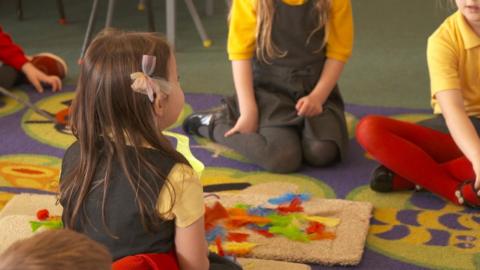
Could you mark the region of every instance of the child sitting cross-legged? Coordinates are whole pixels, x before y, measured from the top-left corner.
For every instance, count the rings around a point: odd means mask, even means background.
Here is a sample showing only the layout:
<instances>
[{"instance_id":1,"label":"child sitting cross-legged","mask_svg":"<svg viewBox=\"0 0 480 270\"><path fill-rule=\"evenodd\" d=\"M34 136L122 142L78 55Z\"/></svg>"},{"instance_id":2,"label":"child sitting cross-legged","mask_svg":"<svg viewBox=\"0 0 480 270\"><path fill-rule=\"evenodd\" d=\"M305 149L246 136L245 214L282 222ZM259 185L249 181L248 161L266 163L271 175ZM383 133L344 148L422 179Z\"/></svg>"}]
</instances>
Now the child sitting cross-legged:
<instances>
[{"instance_id":1,"label":"child sitting cross-legged","mask_svg":"<svg viewBox=\"0 0 480 270\"><path fill-rule=\"evenodd\" d=\"M414 189L416 185L426 189L454 203L476 208L480 208L480 53L480 1L472 0L455 0L458 11L445 20L441 26L431 35L428 41L427 57L431 83L431 102L436 116L417 125L379 116L367 116L357 126L357 138L360 144L377 160L382 164L373 173L371 184L372 189L382 192L388 192L397 190Z\"/></svg>"},{"instance_id":2,"label":"child sitting cross-legged","mask_svg":"<svg viewBox=\"0 0 480 270\"><path fill-rule=\"evenodd\" d=\"M175 122L183 107L184 95L179 85L175 57L169 45L155 33L123 32L109 29L98 35L89 46L82 64L78 83L70 114L71 129L77 140L67 149L63 159L60 188L60 202L64 209L62 217L65 227L84 234L107 247L114 259L113 269L174 269L205 270L209 268L207 244L205 239L203 190L198 177L184 157L174 149L162 131Z\"/></svg>"}]
</instances>

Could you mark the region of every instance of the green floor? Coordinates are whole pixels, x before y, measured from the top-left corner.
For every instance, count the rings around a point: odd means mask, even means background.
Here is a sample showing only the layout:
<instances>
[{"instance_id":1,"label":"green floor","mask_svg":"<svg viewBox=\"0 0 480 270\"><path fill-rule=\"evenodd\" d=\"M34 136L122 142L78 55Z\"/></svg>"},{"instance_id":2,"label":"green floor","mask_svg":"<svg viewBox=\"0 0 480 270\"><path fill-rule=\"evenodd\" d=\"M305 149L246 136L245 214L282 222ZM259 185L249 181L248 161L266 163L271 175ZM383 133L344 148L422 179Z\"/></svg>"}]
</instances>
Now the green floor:
<instances>
[{"instance_id":1,"label":"green floor","mask_svg":"<svg viewBox=\"0 0 480 270\"><path fill-rule=\"evenodd\" d=\"M425 54L427 38L448 14L453 12L446 0L352 0L355 23L355 44L353 55L346 68L340 82L341 91L347 103L393 106L413 108L429 108L429 85ZM64 0L69 23L64 26L57 24L57 12L54 0L24 0L25 21L18 21L15 14L15 0L0 0L0 25L30 54L45 51L50 51L65 57L70 67L70 74L66 82L73 85L78 74L77 59L79 55L92 1ZM226 8L223 0L216 0L215 15L211 17L204 16L204 0L195 1L200 12L207 31L214 43L211 48L203 48L193 23L182 0L178 2L177 55L182 85L186 92L206 92L224 94L233 93L230 66L225 53L226 30ZM133 30L146 30L146 16L136 10L136 0L118 1L113 23L115 27ZM162 32L165 28L164 1L154 1L157 29ZM99 11L98 29L104 23L105 3Z\"/></svg>"}]
</instances>

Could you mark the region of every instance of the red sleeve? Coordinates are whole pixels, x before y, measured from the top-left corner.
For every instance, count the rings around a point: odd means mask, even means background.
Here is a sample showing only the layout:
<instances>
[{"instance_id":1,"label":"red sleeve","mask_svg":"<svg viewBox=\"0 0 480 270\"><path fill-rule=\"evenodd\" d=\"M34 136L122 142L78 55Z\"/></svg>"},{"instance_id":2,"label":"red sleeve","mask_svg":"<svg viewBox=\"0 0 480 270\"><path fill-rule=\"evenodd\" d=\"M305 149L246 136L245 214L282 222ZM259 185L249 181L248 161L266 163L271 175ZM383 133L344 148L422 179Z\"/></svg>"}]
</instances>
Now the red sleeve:
<instances>
[{"instance_id":1,"label":"red sleeve","mask_svg":"<svg viewBox=\"0 0 480 270\"><path fill-rule=\"evenodd\" d=\"M17 45L13 42L9 35L4 32L0 26L0 61L7 65L11 66L18 70L20 70L23 65L28 61L22 49Z\"/></svg>"}]
</instances>

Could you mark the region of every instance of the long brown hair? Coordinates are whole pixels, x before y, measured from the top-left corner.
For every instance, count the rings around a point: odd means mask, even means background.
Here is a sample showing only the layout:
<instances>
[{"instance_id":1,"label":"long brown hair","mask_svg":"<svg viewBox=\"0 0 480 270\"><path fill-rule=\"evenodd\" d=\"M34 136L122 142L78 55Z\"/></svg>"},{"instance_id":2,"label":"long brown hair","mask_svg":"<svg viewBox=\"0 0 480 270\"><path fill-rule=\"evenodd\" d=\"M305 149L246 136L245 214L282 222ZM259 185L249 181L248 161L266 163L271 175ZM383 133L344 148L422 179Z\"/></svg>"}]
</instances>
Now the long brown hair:
<instances>
[{"instance_id":1,"label":"long brown hair","mask_svg":"<svg viewBox=\"0 0 480 270\"><path fill-rule=\"evenodd\" d=\"M173 149L169 142L156 127L156 121L152 105L147 96L132 91L130 73L141 71L142 55L155 55L157 60L153 75L167 80L169 59L171 55L171 48L163 38L153 33L124 32L117 30L109 29L100 33L92 42L87 51L82 63L75 97L72 103L70 114L70 123L72 131L78 141L80 149L79 164L65 174L66 178L60 185L60 200L64 202L64 219L66 228L73 228L83 209L82 205L90 190L97 188L103 188L102 211L102 221L106 228L105 205L107 198L107 190L111 180L112 161L118 161L136 196L136 202L142 218L141 223L151 232L162 222L155 208L159 189L151 186L142 175L145 171L156 178L161 186L166 185L171 195L173 205L175 195L166 177L159 167L150 163L141 150L142 146L147 145L177 162L188 164L185 158ZM106 170L103 179L94 179L99 161L106 162ZM133 165L127 162L127 145L135 150L135 161ZM98 144L102 145L101 151L97 149Z\"/></svg>"},{"instance_id":2,"label":"long brown hair","mask_svg":"<svg viewBox=\"0 0 480 270\"><path fill-rule=\"evenodd\" d=\"M257 57L264 62L269 62L269 59L272 59L285 56L287 52L282 51L276 46L272 40L271 35L275 12L275 0L257 0L256 10L257 16L256 38L257 42L256 50ZM318 16L317 24L310 34L306 42L308 43L314 34L326 26L330 13L331 0L308 0L311 1L315 1L315 11ZM325 28L326 32L323 43L319 49L321 49L325 45L328 33L328 29Z\"/></svg>"}]
</instances>

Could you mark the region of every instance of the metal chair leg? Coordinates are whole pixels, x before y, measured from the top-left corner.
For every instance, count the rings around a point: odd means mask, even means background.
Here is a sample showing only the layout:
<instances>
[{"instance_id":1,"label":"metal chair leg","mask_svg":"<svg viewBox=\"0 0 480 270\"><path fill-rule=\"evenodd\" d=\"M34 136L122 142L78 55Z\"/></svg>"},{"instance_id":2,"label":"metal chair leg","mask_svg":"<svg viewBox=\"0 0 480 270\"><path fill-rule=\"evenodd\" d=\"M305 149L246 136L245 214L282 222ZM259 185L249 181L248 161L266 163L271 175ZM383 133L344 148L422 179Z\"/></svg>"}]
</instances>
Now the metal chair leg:
<instances>
[{"instance_id":1,"label":"metal chair leg","mask_svg":"<svg viewBox=\"0 0 480 270\"><path fill-rule=\"evenodd\" d=\"M17 0L17 17L19 20L23 20L23 7L22 0Z\"/></svg>"},{"instance_id":2,"label":"metal chair leg","mask_svg":"<svg viewBox=\"0 0 480 270\"><path fill-rule=\"evenodd\" d=\"M206 15L208 16L212 16L214 12L214 0L205 0L206 2ZM232 2L232 0L225 0L225 3L228 10L230 10Z\"/></svg>"},{"instance_id":3,"label":"metal chair leg","mask_svg":"<svg viewBox=\"0 0 480 270\"><path fill-rule=\"evenodd\" d=\"M208 16L212 16L214 12L214 0L205 0L206 8L206 15Z\"/></svg>"},{"instance_id":4,"label":"metal chair leg","mask_svg":"<svg viewBox=\"0 0 480 270\"><path fill-rule=\"evenodd\" d=\"M166 0L166 20L167 30L166 28L167 39L172 47L175 47L175 43L176 17L176 0Z\"/></svg>"},{"instance_id":5,"label":"metal chair leg","mask_svg":"<svg viewBox=\"0 0 480 270\"><path fill-rule=\"evenodd\" d=\"M210 47L212 42L210 38L208 36L205 30L202 22L192 1L193 0L184 0L191 15L196 27L199 34L203 42L203 46L206 47Z\"/></svg>"},{"instance_id":6,"label":"metal chair leg","mask_svg":"<svg viewBox=\"0 0 480 270\"><path fill-rule=\"evenodd\" d=\"M115 0L108 0L107 16L106 19L105 26L106 28L111 27L112 23L113 16L115 4Z\"/></svg>"},{"instance_id":7,"label":"metal chair leg","mask_svg":"<svg viewBox=\"0 0 480 270\"><path fill-rule=\"evenodd\" d=\"M152 0L144 0L146 9L147 9L147 16L148 24L148 28L150 32L155 32L155 26L153 9Z\"/></svg>"},{"instance_id":8,"label":"metal chair leg","mask_svg":"<svg viewBox=\"0 0 480 270\"><path fill-rule=\"evenodd\" d=\"M83 59L85 52L89 44L94 24L96 19L96 15L98 7L99 0L93 0L92 8L91 11L85 35L83 44L81 49L79 62Z\"/></svg>"},{"instance_id":9,"label":"metal chair leg","mask_svg":"<svg viewBox=\"0 0 480 270\"><path fill-rule=\"evenodd\" d=\"M57 0L57 6L60 17L59 22L61 24L65 24L66 22L66 18L65 11L64 7L63 0Z\"/></svg>"}]
</instances>

